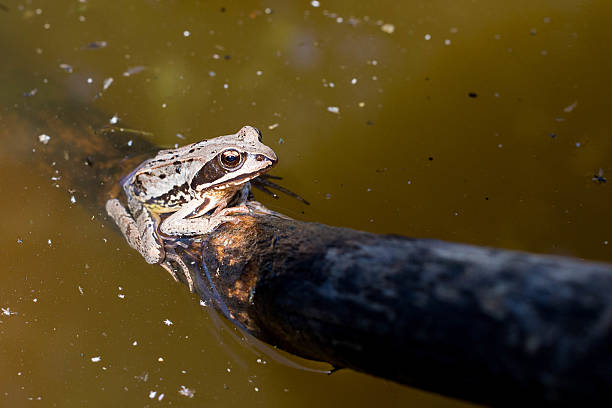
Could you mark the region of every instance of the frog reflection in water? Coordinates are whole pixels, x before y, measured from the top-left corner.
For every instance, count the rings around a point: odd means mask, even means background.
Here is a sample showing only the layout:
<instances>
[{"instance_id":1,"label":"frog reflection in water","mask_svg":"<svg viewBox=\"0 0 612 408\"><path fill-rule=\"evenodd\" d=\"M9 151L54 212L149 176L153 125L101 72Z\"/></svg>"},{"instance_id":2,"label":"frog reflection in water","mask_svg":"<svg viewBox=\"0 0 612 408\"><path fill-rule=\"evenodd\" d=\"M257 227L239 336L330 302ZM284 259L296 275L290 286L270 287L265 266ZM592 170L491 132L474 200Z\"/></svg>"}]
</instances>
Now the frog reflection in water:
<instances>
[{"instance_id":1,"label":"frog reflection in water","mask_svg":"<svg viewBox=\"0 0 612 408\"><path fill-rule=\"evenodd\" d=\"M278 160L273 150L261 142L261 133L255 127L245 126L235 134L218 137L174 149L162 150L153 158L145 161L121 182L127 198L127 209L116 197L106 202L106 211L116 223L131 247L139 251L148 263L160 263L177 279L176 275L168 261L161 237L187 237L207 234L223 223L235 221L234 214L250 212L245 205L250 191L250 180L270 170ZM193 292L193 283L187 275L189 287ZM161 214L171 214L162 221ZM230 202L234 205L228 208Z\"/></svg>"}]
</instances>

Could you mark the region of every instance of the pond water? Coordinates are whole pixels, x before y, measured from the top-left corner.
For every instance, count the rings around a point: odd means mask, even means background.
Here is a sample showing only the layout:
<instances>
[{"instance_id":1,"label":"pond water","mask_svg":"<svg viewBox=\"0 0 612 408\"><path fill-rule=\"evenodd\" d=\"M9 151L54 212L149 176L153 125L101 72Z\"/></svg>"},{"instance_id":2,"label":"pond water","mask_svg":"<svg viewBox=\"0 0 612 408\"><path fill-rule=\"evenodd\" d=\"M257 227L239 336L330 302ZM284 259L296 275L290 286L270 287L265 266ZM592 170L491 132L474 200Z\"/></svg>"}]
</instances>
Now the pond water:
<instances>
[{"instance_id":1,"label":"pond water","mask_svg":"<svg viewBox=\"0 0 612 408\"><path fill-rule=\"evenodd\" d=\"M595 1L390 1L365 2L333 1L104 1L88 0L22 1L0 0L0 109L0 204L4 215L0 263L0 406L245 406L459 406L463 403L343 369L329 376L298 371L256 355L216 327L206 307L158 266L147 265L123 240L99 212L92 212L71 201L71 188L29 164L24 155L46 129L24 132L8 127L5 118L11 113L27 121L32 112L95 111L126 126L152 133L148 140L167 147L234 132L246 123L258 127L281 160L273 173L284 177L283 184L307 198L311 206L284 197L279 200L257 195L267 206L295 218L370 231L424 237L612 262L612 180L612 142L608 99L611 92L612 50L609 28L612 4Z\"/></svg>"}]
</instances>

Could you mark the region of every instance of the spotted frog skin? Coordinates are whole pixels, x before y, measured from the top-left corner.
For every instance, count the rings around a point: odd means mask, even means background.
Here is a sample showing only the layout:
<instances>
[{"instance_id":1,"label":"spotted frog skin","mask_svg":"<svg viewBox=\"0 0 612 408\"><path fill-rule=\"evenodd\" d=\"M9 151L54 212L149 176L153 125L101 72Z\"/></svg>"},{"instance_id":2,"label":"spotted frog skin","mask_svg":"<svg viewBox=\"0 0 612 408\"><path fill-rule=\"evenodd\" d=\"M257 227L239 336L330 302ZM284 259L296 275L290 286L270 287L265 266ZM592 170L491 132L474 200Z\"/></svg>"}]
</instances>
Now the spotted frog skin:
<instances>
[{"instance_id":1,"label":"spotted frog skin","mask_svg":"<svg viewBox=\"0 0 612 408\"><path fill-rule=\"evenodd\" d=\"M248 212L245 205L250 189L250 180L266 172L276 164L277 158L273 150L261 142L261 133L255 127L245 126L235 134L218 137L174 149L162 150L154 157L144 162L120 182L127 199L127 209L117 197L106 201L106 211L115 222L131 247L137 250L150 264L161 263L166 259L162 238L192 236L208 234L221 224L235 221L234 214ZM231 200L233 207L227 207Z\"/></svg>"}]
</instances>

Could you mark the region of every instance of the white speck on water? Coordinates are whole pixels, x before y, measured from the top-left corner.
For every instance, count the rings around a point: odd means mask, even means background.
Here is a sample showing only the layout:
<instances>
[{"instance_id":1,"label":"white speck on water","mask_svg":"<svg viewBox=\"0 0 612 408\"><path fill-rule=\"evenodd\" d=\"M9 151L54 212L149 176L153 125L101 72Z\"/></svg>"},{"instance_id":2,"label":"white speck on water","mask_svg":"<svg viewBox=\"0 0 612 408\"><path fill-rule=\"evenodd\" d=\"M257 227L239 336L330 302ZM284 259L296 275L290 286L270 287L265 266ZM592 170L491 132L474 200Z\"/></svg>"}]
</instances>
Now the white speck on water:
<instances>
[{"instance_id":1,"label":"white speck on water","mask_svg":"<svg viewBox=\"0 0 612 408\"><path fill-rule=\"evenodd\" d=\"M458 28L454 27L451 27L449 30L450 33L454 34L458 32Z\"/></svg>"},{"instance_id":2,"label":"white speck on water","mask_svg":"<svg viewBox=\"0 0 612 408\"><path fill-rule=\"evenodd\" d=\"M320 6L320 2L316 0L312 0L311 3L310 3L312 7L318 8Z\"/></svg>"},{"instance_id":3,"label":"white speck on water","mask_svg":"<svg viewBox=\"0 0 612 408\"><path fill-rule=\"evenodd\" d=\"M213 59L217 60L221 58L220 57L219 54L215 53L212 55Z\"/></svg>"},{"instance_id":4,"label":"white speck on water","mask_svg":"<svg viewBox=\"0 0 612 408\"><path fill-rule=\"evenodd\" d=\"M141 72L147 68L144 66L135 66L129 68L124 72L121 74L125 77L128 77L132 75L134 75Z\"/></svg>"},{"instance_id":5,"label":"white speck on water","mask_svg":"<svg viewBox=\"0 0 612 408\"><path fill-rule=\"evenodd\" d=\"M79 22L84 22L86 21L86 17L82 15L81 14L78 18Z\"/></svg>"},{"instance_id":6,"label":"white speck on water","mask_svg":"<svg viewBox=\"0 0 612 408\"><path fill-rule=\"evenodd\" d=\"M548 51L546 50L542 50L541 53L542 56L546 56L548 53Z\"/></svg>"},{"instance_id":7,"label":"white speck on water","mask_svg":"<svg viewBox=\"0 0 612 408\"><path fill-rule=\"evenodd\" d=\"M263 73L263 71L259 70L257 72L256 70L256 75L259 76L261 76Z\"/></svg>"},{"instance_id":8,"label":"white speck on water","mask_svg":"<svg viewBox=\"0 0 612 408\"><path fill-rule=\"evenodd\" d=\"M550 23L551 20L550 17L544 17L543 20L543 22L547 24Z\"/></svg>"},{"instance_id":9,"label":"white speck on water","mask_svg":"<svg viewBox=\"0 0 612 408\"><path fill-rule=\"evenodd\" d=\"M157 361L159 362L163 362L164 360L164 358L162 357L158 357Z\"/></svg>"},{"instance_id":10,"label":"white speck on water","mask_svg":"<svg viewBox=\"0 0 612 408\"><path fill-rule=\"evenodd\" d=\"M103 91L105 91L111 86L114 81L115 80L111 77L104 79L103 84Z\"/></svg>"},{"instance_id":11,"label":"white speck on water","mask_svg":"<svg viewBox=\"0 0 612 408\"><path fill-rule=\"evenodd\" d=\"M335 114L338 114L340 110L340 108L336 106L328 106L327 109L327 111Z\"/></svg>"},{"instance_id":12,"label":"white speck on water","mask_svg":"<svg viewBox=\"0 0 612 408\"><path fill-rule=\"evenodd\" d=\"M229 368L226 368L226 370L228 373L231 372L231 368L227 367Z\"/></svg>"},{"instance_id":13,"label":"white speck on water","mask_svg":"<svg viewBox=\"0 0 612 408\"><path fill-rule=\"evenodd\" d=\"M341 23L343 22L343 18L341 17L337 17L336 20L337 23Z\"/></svg>"},{"instance_id":14,"label":"white speck on water","mask_svg":"<svg viewBox=\"0 0 612 408\"><path fill-rule=\"evenodd\" d=\"M564 111L564 112L568 113L572 112L577 106L578 102L577 100L575 101L563 109Z\"/></svg>"},{"instance_id":15,"label":"white speck on water","mask_svg":"<svg viewBox=\"0 0 612 408\"><path fill-rule=\"evenodd\" d=\"M173 322L171 321L167 318L162 322L166 325L169 326L173 325Z\"/></svg>"},{"instance_id":16,"label":"white speck on water","mask_svg":"<svg viewBox=\"0 0 612 408\"><path fill-rule=\"evenodd\" d=\"M259 388L258 387L254 387L254 391L257 392L259 392Z\"/></svg>"},{"instance_id":17,"label":"white speck on water","mask_svg":"<svg viewBox=\"0 0 612 408\"><path fill-rule=\"evenodd\" d=\"M164 393L160 393L158 397L158 401L161 401L164 397Z\"/></svg>"},{"instance_id":18,"label":"white speck on water","mask_svg":"<svg viewBox=\"0 0 612 408\"><path fill-rule=\"evenodd\" d=\"M33 298L33 302L36 303L38 302L38 299L37 298Z\"/></svg>"},{"instance_id":19,"label":"white speck on water","mask_svg":"<svg viewBox=\"0 0 612 408\"><path fill-rule=\"evenodd\" d=\"M264 11L264 13L268 15L272 13L272 9L270 8L266 8Z\"/></svg>"},{"instance_id":20,"label":"white speck on water","mask_svg":"<svg viewBox=\"0 0 612 408\"><path fill-rule=\"evenodd\" d=\"M228 89L229 88L229 84L228 83L224 83L223 87L225 88L223 89Z\"/></svg>"},{"instance_id":21,"label":"white speck on water","mask_svg":"<svg viewBox=\"0 0 612 408\"><path fill-rule=\"evenodd\" d=\"M18 244L22 244L23 242L21 238L17 238L17 242Z\"/></svg>"},{"instance_id":22,"label":"white speck on water","mask_svg":"<svg viewBox=\"0 0 612 408\"><path fill-rule=\"evenodd\" d=\"M208 74L210 77L215 77L216 75L215 71L209 71Z\"/></svg>"},{"instance_id":23,"label":"white speck on water","mask_svg":"<svg viewBox=\"0 0 612 408\"><path fill-rule=\"evenodd\" d=\"M195 391L186 387L187 386L181 385L179 390L178 393L183 396L190 398L193 398Z\"/></svg>"},{"instance_id":24,"label":"white speck on water","mask_svg":"<svg viewBox=\"0 0 612 408\"><path fill-rule=\"evenodd\" d=\"M109 123L115 125L113 124L117 124L120 119L117 114L115 114L109 119Z\"/></svg>"},{"instance_id":25,"label":"white speck on water","mask_svg":"<svg viewBox=\"0 0 612 408\"><path fill-rule=\"evenodd\" d=\"M78 289L81 295L84 295L84 291L82 287L81 287L79 284Z\"/></svg>"},{"instance_id":26,"label":"white speck on water","mask_svg":"<svg viewBox=\"0 0 612 408\"><path fill-rule=\"evenodd\" d=\"M127 144L130 148L133 144L133 140L130 139L127 143Z\"/></svg>"},{"instance_id":27,"label":"white speck on water","mask_svg":"<svg viewBox=\"0 0 612 408\"><path fill-rule=\"evenodd\" d=\"M579 148L581 145L581 143L580 142L576 142L575 145L577 145L575 146Z\"/></svg>"},{"instance_id":28,"label":"white speck on water","mask_svg":"<svg viewBox=\"0 0 612 408\"><path fill-rule=\"evenodd\" d=\"M191 33L187 30L186 29L183 33L184 38L185 37L189 37Z\"/></svg>"},{"instance_id":29,"label":"white speck on water","mask_svg":"<svg viewBox=\"0 0 612 408\"><path fill-rule=\"evenodd\" d=\"M496 146L501 149L503 146L501 143Z\"/></svg>"},{"instance_id":30,"label":"white speck on water","mask_svg":"<svg viewBox=\"0 0 612 408\"><path fill-rule=\"evenodd\" d=\"M52 244L52 240L50 239L49 238L47 242L50 247Z\"/></svg>"},{"instance_id":31,"label":"white speck on water","mask_svg":"<svg viewBox=\"0 0 612 408\"><path fill-rule=\"evenodd\" d=\"M154 399L156 397L157 393L157 392L152 390L152 391L149 392L149 397L150 399Z\"/></svg>"},{"instance_id":32,"label":"white speck on water","mask_svg":"<svg viewBox=\"0 0 612 408\"><path fill-rule=\"evenodd\" d=\"M138 344L139 343L135 340L132 344L132 346L137 346Z\"/></svg>"},{"instance_id":33,"label":"white speck on water","mask_svg":"<svg viewBox=\"0 0 612 408\"><path fill-rule=\"evenodd\" d=\"M445 45L447 46L451 45L451 40L449 39L445 39L444 42Z\"/></svg>"},{"instance_id":34,"label":"white speck on water","mask_svg":"<svg viewBox=\"0 0 612 408\"><path fill-rule=\"evenodd\" d=\"M49 23L45 23L43 26L44 28L48 30L49 28L50 30L51 26Z\"/></svg>"},{"instance_id":35,"label":"white speck on water","mask_svg":"<svg viewBox=\"0 0 612 408\"><path fill-rule=\"evenodd\" d=\"M166 103L162 103L161 107L164 108L168 107L167 106L167 104Z\"/></svg>"},{"instance_id":36,"label":"white speck on water","mask_svg":"<svg viewBox=\"0 0 612 408\"><path fill-rule=\"evenodd\" d=\"M606 240L604 241L603 242L604 245L608 245L608 240Z\"/></svg>"},{"instance_id":37,"label":"white speck on water","mask_svg":"<svg viewBox=\"0 0 612 408\"><path fill-rule=\"evenodd\" d=\"M407 182L408 185L411 185L412 183L411 179L410 181L409 179Z\"/></svg>"},{"instance_id":38,"label":"white speck on water","mask_svg":"<svg viewBox=\"0 0 612 408\"><path fill-rule=\"evenodd\" d=\"M273 130L277 128L279 125L279 123L275 123L268 126L269 131L270 130Z\"/></svg>"},{"instance_id":39,"label":"white speck on water","mask_svg":"<svg viewBox=\"0 0 612 408\"><path fill-rule=\"evenodd\" d=\"M44 144L46 145L49 142L51 137L50 136L45 134L42 134L38 136L39 141Z\"/></svg>"},{"instance_id":40,"label":"white speck on water","mask_svg":"<svg viewBox=\"0 0 612 408\"><path fill-rule=\"evenodd\" d=\"M424 38L427 42L428 41L431 39L431 35L429 34L425 34Z\"/></svg>"},{"instance_id":41,"label":"white speck on water","mask_svg":"<svg viewBox=\"0 0 612 408\"><path fill-rule=\"evenodd\" d=\"M118 296L120 299L124 299L125 298L125 294L120 293L119 295L118 293Z\"/></svg>"},{"instance_id":42,"label":"white speck on water","mask_svg":"<svg viewBox=\"0 0 612 408\"><path fill-rule=\"evenodd\" d=\"M278 143L279 144L283 144L284 143L284 139L283 138L279 138Z\"/></svg>"},{"instance_id":43,"label":"white speck on water","mask_svg":"<svg viewBox=\"0 0 612 408\"><path fill-rule=\"evenodd\" d=\"M351 84L354 85L357 83L357 78L352 78L351 80Z\"/></svg>"},{"instance_id":44,"label":"white speck on water","mask_svg":"<svg viewBox=\"0 0 612 408\"><path fill-rule=\"evenodd\" d=\"M77 203L76 202L76 199L74 195L73 194L70 198L70 202L73 204Z\"/></svg>"},{"instance_id":45,"label":"white speck on water","mask_svg":"<svg viewBox=\"0 0 612 408\"><path fill-rule=\"evenodd\" d=\"M359 101L358 106L361 108L365 107L365 102L360 102Z\"/></svg>"},{"instance_id":46,"label":"white speck on water","mask_svg":"<svg viewBox=\"0 0 612 408\"><path fill-rule=\"evenodd\" d=\"M178 138L184 140L185 138L186 137L182 134L181 133L177 133L176 136Z\"/></svg>"},{"instance_id":47,"label":"white speck on water","mask_svg":"<svg viewBox=\"0 0 612 408\"><path fill-rule=\"evenodd\" d=\"M15 315L18 313L16 312L11 311L9 307L5 308L0 308L1 311L2 309L2 314L6 316Z\"/></svg>"},{"instance_id":48,"label":"white speck on water","mask_svg":"<svg viewBox=\"0 0 612 408\"><path fill-rule=\"evenodd\" d=\"M395 26L392 24L388 23L381 25L381 30L386 33L388 34L392 34L395 30Z\"/></svg>"},{"instance_id":49,"label":"white speck on water","mask_svg":"<svg viewBox=\"0 0 612 408\"><path fill-rule=\"evenodd\" d=\"M101 361L101 357L99 356L94 356L96 357L92 357L91 360L92 362L97 363L95 362L99 362Z\"/></svg>"}]
</instances>

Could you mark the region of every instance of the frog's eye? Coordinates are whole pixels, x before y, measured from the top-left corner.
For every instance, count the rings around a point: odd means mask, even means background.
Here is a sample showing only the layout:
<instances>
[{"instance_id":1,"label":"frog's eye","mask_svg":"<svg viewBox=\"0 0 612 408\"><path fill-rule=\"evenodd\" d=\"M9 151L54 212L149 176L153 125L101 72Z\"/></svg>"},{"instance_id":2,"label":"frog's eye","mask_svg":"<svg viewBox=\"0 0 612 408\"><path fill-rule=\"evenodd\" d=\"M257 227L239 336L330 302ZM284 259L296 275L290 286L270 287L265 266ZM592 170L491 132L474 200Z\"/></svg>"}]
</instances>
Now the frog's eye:
<instances>
[{"instance_id":1,"label":"frog's eye","mask_svg":"<svg viewBox=\"0 0 612 408\"><path fill-rule=\"evenodd\" d=\"M243 163L242 154L241 156L240 152L234 149L229 149L222 152L218 155L218 159L222 167L227 170L233 171L240 167Z\"/></svg>"}]
</instances>

